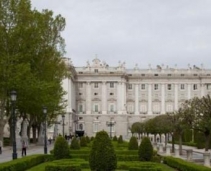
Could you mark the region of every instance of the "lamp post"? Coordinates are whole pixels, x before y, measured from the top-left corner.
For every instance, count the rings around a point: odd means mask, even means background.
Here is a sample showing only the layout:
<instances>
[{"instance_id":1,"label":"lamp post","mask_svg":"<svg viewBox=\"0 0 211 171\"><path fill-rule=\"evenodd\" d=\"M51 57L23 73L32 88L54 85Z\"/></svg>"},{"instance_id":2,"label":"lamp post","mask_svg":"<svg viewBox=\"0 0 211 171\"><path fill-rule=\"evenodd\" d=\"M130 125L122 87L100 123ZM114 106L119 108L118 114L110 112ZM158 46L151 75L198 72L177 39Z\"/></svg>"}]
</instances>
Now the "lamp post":
<instances>
[{"instance_id":1,"label":"lamp post","mask_svg":"<svg viewBox=\"0 0 211 171\"><path fill-rule=\"evenodd\" d=\"M43 107L43 111L44 117L45 118L44 121L44 154L47 154L47 130L46 132L47 126L47 107Z\"/></svg>"},{"instance_id":2,"label":"lamp post","mask_svg":"<svg viewBox=\"0 0 211 171\"><path fill-rule=\"evenodd\" d=\"M13 148L13 152L12 156L13 160L16 159L17 159L17 155L16 140L16 122L15 109L15 105L17 94L15 90L12 90L10 94L11 95L12 109L12 132Z\"/></svg>"},{"instance_id":3,"label":"lamp post","mask_svg":"<svg viewBox=\"0 0 211 171\"><path fill-rule=\"evenodd\" d=\"M64 138L64 124L65 126L64 122L65 118L65 115L63 113L62 118L62 133Z\"/></svg>"},{"instance_id":4,"label":"lamp post","mask_svg":"<svg viewBox=\"0 0 211 171\"><path fill-rule=\"evenodd\" d=\"M117 123L111 119L111 120L106 122L106 124L109 128L110 126L110 138L112 138L112 127Z\"/></svg>"}]
</instances>

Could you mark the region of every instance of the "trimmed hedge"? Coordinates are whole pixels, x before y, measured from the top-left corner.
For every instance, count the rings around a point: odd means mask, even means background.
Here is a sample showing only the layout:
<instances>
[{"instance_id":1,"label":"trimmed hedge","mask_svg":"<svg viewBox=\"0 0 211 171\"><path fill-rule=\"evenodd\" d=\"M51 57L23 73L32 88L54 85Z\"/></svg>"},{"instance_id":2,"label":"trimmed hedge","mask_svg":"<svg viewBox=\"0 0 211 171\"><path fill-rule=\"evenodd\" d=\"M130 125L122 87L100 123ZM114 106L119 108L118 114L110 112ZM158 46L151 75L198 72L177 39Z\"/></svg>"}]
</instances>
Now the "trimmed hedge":
<instances>
[{"instance_id":1,"label":"trimmed hedge","mask_svg":"<svg viewBox=\"0 0 211 171\"><path fill-rule=\"evenodd\" d=\"M79 165L61 165L53 164L54 163L50 164L45 167L45 171L81 171L81 169Z\"/></svg>"},{"instance_id":2,"label":"trimmed hedge","mask_svg":"<svg viewBox=\"0 0 211 171\"><path fill-rule=\"evenodd\" d=\"M69 158L70 156L69 147L68 143L65 139L64 137L60 136L58 136L56 140L54 145L53 154L55 158L56 159L60 159Z\"/></svg>"},{"instance_id":3,"label":"trimmed hedge","mask_svg":"<svg viewBox=\"0 0 211 171\"><path fill-rule=\"evenodd\" d=\"M141 142L141 144L140 144L138 153L140 161L151 161L153 156L153 148L151 142L148 137L144 137Z\"/></svg>"},{"instance_id":4,"label":"trimmed hedge","mask_svg":"<svg viewBox=\"0 0 211 171\"><path fill-rule=\"evenodd\" d=\"M170 157L164 157L164 158L163 162L171 167L175 168L181 171L211 171L211 169L207 167L193 163L188 162L178 158Z\"/></svg>"},{"instance_id":5,"label":"trimmed hedge","mask_svg":"<svg viewBox=\"0 0 211 171\"><path fill-rule=\"evenodd\" d=\"M130 139L128 146L128 150L138 150L138 142L136 137L132 136Z\"/></svg>"},{"instance_id":6,"label":"trimmed hedge","mask_svg":"<svg viewBox=\"0 0 211 171\"><path fill-rule=\"evenodd\" d=\"M42 154L40 155L35 155L27 156L23 158L18 158L18 159L3 163L1 163L0 167L0 171L23 171L31 168L42 163L53 160L53 156L51 155L46 154Z\"/></svg>"}]
</instances>

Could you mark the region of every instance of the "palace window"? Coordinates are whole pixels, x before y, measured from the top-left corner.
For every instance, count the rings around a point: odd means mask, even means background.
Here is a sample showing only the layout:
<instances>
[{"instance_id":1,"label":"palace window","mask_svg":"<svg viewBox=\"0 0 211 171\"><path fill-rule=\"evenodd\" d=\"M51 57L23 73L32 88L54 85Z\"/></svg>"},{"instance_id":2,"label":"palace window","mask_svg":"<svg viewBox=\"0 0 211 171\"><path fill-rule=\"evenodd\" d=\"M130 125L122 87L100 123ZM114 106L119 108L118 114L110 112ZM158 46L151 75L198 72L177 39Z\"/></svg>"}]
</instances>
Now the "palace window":
<instances>
[{"instance_id":1,"label":"palace window","mask_svg":"<svg viewBox=\"0 0 211 171\"><path fill-rule=\"evenodd\" d=\"M193 84L193 90L197 90L197 84Z\"/></svg>"},{"instance_id":2,"label":"palace window","mask_svg":"<svg viewBox=\"0 0 211 171\"><path fill-rule=\"evenodd\" d=\"M112 103L110 106L110 112L114 112L114 105Z\"/></svg>"},{"instance_id":3,"label":"palace window","mask_svg":"<svg viewBox=\"0 0 211 171\"><path fill-rule=\"evenodd\" d=\"M81 103L79 106L79 112L83 112L83 105Z\"/></svg>"},{"instance_id":4,"label":"palace window","mask_svg":"<svg viewBox=\"0 0 211 171\"><path fill-rule=\"evenodd\" d=\"M110 84L110 88L114 88L114 83L112 81Z\"/></svg>"},{"instance_id":5,"label":"palace window","mask_svg":"<svg viewBox=\"0 0 211 171\"><path fill-rule=\"evenodd\" d=\"M78 83L79 88L83 88L83 83Z\"/></svg>"},{"instance_id":6,"label":"palace window","mask_svg":"<svg viewBox=\"0 0 211 171\"><path fill-rule=\"evenodd\" d=\"M98 73L98 69L94 69L94 72L97 73Z\"/></svg>"},{"instance_id":7,"label":"palace window","mask_svg":"<svg viewBox=\"0 0 211 171\"><path fill-rule=\"evenodd\" d=\"M94 83L94 88L98 88L98 83Z\"/></svg>"},{"instance_id":8,"label":"palace window","mask_svg":"<svg viewBox=\"0 0 211 171\"><path fill-rule=\"evenodd\" d=\"M93 132L98 132L99 128L99 121L94 121L93 126Z\"/></svg>"},{"instance_id":9,"label":"palace window","mask_svg":"<svg viewBox=\"0 0 211 171\"><path fill-rule=\"evenodd\" d=\"M154 84L154 90L158 90L158 84Z\"/></svg>"},{"instance_id":10,"label":"palace window","mask_svg":"<svg viewBox=\"0 0 211 171\"><path fill-rule=\"evenodd\" d=\"M145 90L145 84L141 84L141 89L144 90Z\"/></svg>"},{"instance_id":11,"label":"palace window","mask_svg":"<svg viewBox=\"0 0 211 171\"><path fill-rule=\"evenodd\" d=\"M132 89L132 84L129 84L128 87L128 89Z\"/></svg>"},{"instance_id":12,"label":"palace window","mask_svg":"<svg viewBox=\"0 0 211 171\"><path fill-rule=\"evenodd\" d=\"M94 112L98 112L98 105L96 103L94 106Z\"/></svg>"},{"instance_id":13,"label":"palace window","mask_svg":"<svg viewBox=\"0 0 211 171\"><path fill-rule=\"evenodd\" d=\"M181 84L180 87L181 90L184 90L185 88L185 84Z\"/></svg>"},{"instance_id":14,"label":"palace window","mask_svg":"<svg viewBox=\"0 0 211 171\"><path fill-rule=\"evenodd\" d=\"M170 90L172 89L172 85L170 84L166 85L169 87L167 87L169 91Z\"/></svg>"}]
</instances>

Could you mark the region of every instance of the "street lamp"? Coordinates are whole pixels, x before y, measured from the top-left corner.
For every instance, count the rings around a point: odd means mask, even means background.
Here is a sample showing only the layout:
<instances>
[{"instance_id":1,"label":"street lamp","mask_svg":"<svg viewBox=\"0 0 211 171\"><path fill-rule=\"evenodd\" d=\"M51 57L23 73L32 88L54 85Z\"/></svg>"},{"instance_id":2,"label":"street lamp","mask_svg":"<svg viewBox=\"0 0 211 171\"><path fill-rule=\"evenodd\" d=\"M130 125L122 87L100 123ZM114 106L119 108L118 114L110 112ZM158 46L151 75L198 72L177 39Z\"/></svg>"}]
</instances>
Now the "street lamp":
<instances>
[{"instance_id":1,"label":"street lamp","mask_svg":"<svg viewBox=\"0 0 211 171\"><path fill-rule=\"evenodd\" d=\"M13 152L12 156L13 160L16 159L17 159L17 155L16 140L16 122L15 109L15 105L17 94L15 90L12 90L10 94L11 95L12 109L12 132L13 148Z\"/></svg>"},{"instance_id":2,"label":"street lamp","mask_svg":"<svg viewBox=\"0 0 211 171\"><path fill-rule=\"evenodd\" d=\"M43 113L45 118L44 121L44 154L47 154L47 133L46 128L47 130L47 107L43 107Z\"/></svg>"},{"instance_id":3,"label":"street lamp","mask_svg":"<svg viewBox=\"0 0 211 171\"><path fill-rule=\"evenodd\" d=\"M112 138L112 127L117 123L111 119L111 120L106 122L106 124L109 128L110 126L110 138Z\"/></svg>"},{"instance_id":4,"label":"street lamp","mask_svg":"<svg viewBox=\"0 0 211 171\"><path fill-rule=\"evenodd\" d=\"M64 138L64 127L65 123L64 125L65 115L63 113L62 118L62 126L63 130L62 128L63 136Z\"/></svg>"}]
</instances>

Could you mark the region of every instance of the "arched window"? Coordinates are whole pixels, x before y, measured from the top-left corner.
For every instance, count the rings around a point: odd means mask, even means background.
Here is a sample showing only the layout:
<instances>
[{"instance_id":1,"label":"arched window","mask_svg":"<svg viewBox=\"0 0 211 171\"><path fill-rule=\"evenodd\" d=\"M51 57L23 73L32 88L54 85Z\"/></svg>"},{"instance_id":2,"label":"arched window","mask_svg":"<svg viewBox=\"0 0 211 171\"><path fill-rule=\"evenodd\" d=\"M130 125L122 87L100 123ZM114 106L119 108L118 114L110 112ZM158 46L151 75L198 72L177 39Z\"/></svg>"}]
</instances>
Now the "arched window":
<instances>
[{"instance_id":1,"label":"arched window","mask_svg":"<svg viewBox=\"0 0 211 171\"><path fill-rule=\"evenodd\" d=\"M79 130L83 130L83 124L81 124L83 123L79 124Z\"/></svg>"}]
</instances>

